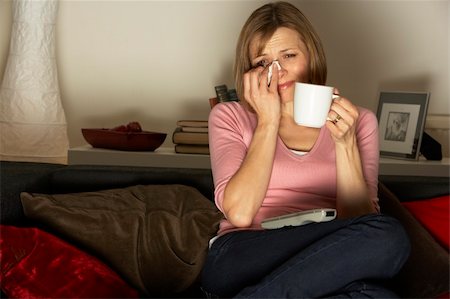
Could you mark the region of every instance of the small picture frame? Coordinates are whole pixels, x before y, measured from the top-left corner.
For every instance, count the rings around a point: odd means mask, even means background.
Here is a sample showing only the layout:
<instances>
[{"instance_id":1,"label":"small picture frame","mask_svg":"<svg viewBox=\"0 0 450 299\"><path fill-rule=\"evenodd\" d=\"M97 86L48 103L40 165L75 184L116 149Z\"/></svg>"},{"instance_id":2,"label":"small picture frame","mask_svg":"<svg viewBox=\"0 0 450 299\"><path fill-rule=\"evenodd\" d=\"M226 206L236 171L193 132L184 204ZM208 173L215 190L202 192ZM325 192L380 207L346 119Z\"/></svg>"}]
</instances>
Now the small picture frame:
<instances>
[{"instance_id":1,"label":"small picture frame","mask_svg":"<svg viewBox=\"0 0 450 299\"><path fill-rule=\"evenodd\" d=\"M377 114L379 126L380 152L380 156L401 159L415 160L419 159L421 141L425 124L430 94L429 92L392 92L382 91L380 93Z\"/></svg>"}]
</instances>

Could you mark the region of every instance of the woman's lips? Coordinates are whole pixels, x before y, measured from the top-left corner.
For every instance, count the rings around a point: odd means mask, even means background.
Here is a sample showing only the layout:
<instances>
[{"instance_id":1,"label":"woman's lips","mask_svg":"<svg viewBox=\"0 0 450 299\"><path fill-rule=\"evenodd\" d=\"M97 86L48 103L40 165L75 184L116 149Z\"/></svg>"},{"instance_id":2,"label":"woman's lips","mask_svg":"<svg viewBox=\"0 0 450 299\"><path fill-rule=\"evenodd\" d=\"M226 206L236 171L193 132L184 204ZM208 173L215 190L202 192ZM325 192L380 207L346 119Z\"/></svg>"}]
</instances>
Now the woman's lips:
<instances>
[{"instance_id":1,"label":"woman's lips","mask_svg":"<svg viewBox=\"0 0 450 299\"><path fill-rule=\"evenodd\" d=\"M278 91L282 91L287 89L293 85L294 83L294 81L289 81L282 84L279 84L278 87Z\"/></svg>"}]
</instances>

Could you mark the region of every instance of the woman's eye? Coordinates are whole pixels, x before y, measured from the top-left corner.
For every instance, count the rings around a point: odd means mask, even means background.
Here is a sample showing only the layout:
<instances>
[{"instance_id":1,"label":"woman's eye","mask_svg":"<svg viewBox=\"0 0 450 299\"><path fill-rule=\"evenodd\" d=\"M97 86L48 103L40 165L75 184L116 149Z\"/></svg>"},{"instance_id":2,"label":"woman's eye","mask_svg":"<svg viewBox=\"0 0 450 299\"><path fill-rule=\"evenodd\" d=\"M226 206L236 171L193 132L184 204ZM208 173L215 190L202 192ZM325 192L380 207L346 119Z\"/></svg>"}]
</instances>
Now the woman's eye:
<instances>
[{"instance_id":1,"label":"woman's eye","mask_svg":"<svg viewBox=\"0 0 450 299\"><path fill-rule=\"evenodd\" d=\"M261 66L265 68L267 65L267 64L266 60L262 60L258 61L255 65L255 67L259 67Z\"/></svg>"},{"instance_id":2,"label":"woman's eye","mask_svg":"<svg viewBox=\"0 0 450 299\"><path fill-rule=\"evenodd\" d=\"M287 55L286 53L285 58L292 58L296 56L296 54L292 53L288 54Z\"/></svg>"}]
</instances>

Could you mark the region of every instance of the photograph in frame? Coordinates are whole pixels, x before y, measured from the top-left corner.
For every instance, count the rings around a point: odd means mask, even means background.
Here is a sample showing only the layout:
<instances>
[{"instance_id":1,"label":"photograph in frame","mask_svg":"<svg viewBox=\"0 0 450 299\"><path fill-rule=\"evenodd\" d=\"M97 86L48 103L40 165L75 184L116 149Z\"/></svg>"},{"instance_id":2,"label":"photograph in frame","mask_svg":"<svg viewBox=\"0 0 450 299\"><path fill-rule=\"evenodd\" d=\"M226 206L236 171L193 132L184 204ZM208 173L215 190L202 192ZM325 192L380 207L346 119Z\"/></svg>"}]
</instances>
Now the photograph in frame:
<instances>
[{"instance_id":1,"label":"photograph in frame","mask_svg":"<svg viewBox=\"0 0 450 299\"><path fill-rule=\"evenodd\" d=\"M379 125L380 156L385 157L416 160L419 158L420 148L427 112L430 93L426 92L390 92L382 91L380 94L377 112L377 117Z\"/></svg>"}]
</instances>

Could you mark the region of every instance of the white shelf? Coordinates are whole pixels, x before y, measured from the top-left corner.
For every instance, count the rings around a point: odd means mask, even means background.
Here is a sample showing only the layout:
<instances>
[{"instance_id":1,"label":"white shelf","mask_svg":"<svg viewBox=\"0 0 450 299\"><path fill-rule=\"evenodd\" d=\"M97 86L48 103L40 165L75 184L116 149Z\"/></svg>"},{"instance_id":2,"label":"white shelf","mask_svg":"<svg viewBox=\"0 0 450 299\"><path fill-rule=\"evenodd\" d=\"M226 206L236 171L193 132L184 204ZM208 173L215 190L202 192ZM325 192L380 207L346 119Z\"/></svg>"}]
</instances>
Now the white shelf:
<instances>
[{"instance_id":1,"label":"white shelf","mask_svg":"<svg viewBox=\"0 0 450 299\"><path fill-rule=\"evenodd\" d=\"M94 148L90 146L83 146L69 149L68 154L68 165L100 165L123 166L161 167L176 168L191 168L210 169L210 159L209 155L193 154L185 154L175 153L174 148L159 148L153 152L138 151L122 151L103 149Z\"/></svg>"},{"instance_id":2,"label":"white shelf","mask_svg":"<svg viewBox=\"0 0 450 299\"><path fill-rule=\"evenodd\" d=\"M413 176L420 176L443 177L450 177L450 160L448 157L444 157L441 161L433 161L422 158L418 160L405 160L388 158L380 157L379 174L382 175Z\"/></svg>"},{"instance_id":3,"label":"white shelf","mask_svg":"<svg viewBox=\"0 0 450 299\"><path fill-rule=\"evenodd\" d=\"M193 154L185 154L175 153L174 148L159 148L153 152L137 152L121 151L93 148L89 145L69 149L68 154L68 164L73 165L100 165L123 166L163 167L174 168L191 168L210 169L211 165L209 155ZM423 176L450 177L450 158L445 158L441 161L429 161L424 159L414 160L405 160L386 158L380 158L379 174L384 175L407 176Z\"/></svg>"}]
</instances>

